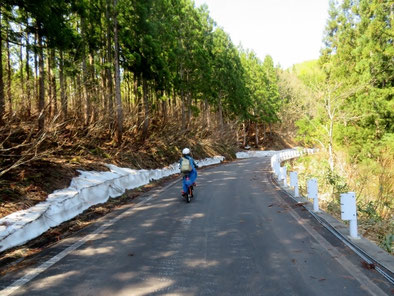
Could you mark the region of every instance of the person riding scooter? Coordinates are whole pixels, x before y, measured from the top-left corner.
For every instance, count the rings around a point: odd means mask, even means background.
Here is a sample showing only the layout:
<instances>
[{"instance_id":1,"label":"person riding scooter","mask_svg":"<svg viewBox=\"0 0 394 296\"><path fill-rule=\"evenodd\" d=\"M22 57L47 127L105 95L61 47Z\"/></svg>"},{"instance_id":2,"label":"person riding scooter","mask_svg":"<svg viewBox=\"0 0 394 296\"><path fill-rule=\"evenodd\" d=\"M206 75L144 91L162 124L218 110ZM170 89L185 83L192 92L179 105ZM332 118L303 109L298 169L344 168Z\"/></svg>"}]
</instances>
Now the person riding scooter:
<instances>
[{"instance_id":1,"label":"person riding scooter","mask_svg":"<svg viewBox=\"0 0 394 296\"><path fill-rule=\"evenodd\" d=\"M198 167L193 158L191 157L189 148L184 148L182 151L182 156L180 160L180 168L182 175L183 173L182 188L182 196L184 196L188 193L189 189L190 186L195 185L195 182L197 178L197 167Z\"/></svg>"}]
</instances>

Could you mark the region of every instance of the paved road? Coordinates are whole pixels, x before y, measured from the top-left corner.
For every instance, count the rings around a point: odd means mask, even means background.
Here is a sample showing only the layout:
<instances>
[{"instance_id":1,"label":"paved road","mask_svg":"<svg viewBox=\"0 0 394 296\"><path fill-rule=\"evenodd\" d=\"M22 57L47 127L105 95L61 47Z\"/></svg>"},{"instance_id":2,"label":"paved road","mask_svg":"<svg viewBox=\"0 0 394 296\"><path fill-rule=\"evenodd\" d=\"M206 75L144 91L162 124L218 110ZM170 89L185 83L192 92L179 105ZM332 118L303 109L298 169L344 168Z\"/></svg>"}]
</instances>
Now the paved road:
<instances>
[{"instance_id":1,"label":"paved road","mask_svg":"<svg viewBox=\"0 0 394 296\"><path fill-rule=\"evenodd\" d=\"M272 183L268 169L268 159L246 159L200 171L195 199L189 205L179 198L180 182L155 191L142 198L139 205L120 210L107 217L95 235L88 238L87 242L80 246L69 243L69 249L57 257L58 262L39 273L37 269L32 269L36 277L29 281L20 281L14 295L214 295L391 295L393 289L376 271L364 269L360 263L360 259L309 216L308 212L297 206ZM67 245L54 248L50 257ZM6 286L4 278L0 284ZM11 283L13 279L6 279Z\"/></svg>"}]
</instances>

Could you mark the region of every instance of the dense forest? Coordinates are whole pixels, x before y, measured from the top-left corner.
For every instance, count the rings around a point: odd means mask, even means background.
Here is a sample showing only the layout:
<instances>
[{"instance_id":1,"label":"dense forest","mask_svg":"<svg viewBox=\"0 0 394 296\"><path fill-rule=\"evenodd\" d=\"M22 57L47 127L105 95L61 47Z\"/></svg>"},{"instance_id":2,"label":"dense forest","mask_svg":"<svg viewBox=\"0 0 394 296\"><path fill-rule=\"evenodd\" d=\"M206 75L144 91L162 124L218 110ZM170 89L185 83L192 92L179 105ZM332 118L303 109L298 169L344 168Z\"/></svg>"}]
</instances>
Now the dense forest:
<instances>
[{"instance_id":1,"label":"dense forest","mask_svg":"<svg viewBox=\"0 0 394 296\"><path fill-rule=\"evenodd\" d=\"M268 55L262 63L252 52L236 48L227 34L210 19L207 7L196 7L192 1L184 0L164 1L73 1L2 1L1 16L0 119L5 125L21 121L36 121L35 137L28 136L29 142L22 144L37 146L47 133L71 127L84 127L86 132L99 126L118 146L122 144L123 134L132 132L133 137L148 139L152 133L152 124L165 125L169 120L181 122L183 130L187 130L193 121L198 122L207 130L254 123L270 125L278 120L279 98L276 75L272 59ZM0 163L0 176L15 167L15 159ZM29 161L29 156L17 160L18 164Z\"/></svg>"},{"instance_id":2,"label":"dense forest","mask_svg":"<svg viewBox=\"0 0 394 296\"><path fill-rule=\"evenodd\" d=\"M196 7L193 0L2 0L0 10L0 190L0 202L6 205L12 195L26 195L31 188L31 180L17 194L10 184L25 181L29 165L43 166L42 160L63 159L62 165L79 162L89 154L118 163L116 158L123 150L135 153L122 158L122 162L138 168L151 166L141 154L167 162L177 159L182 145L198 146L202 155L227 150L220 145L238 147L249 145L266 148L266 141L279 141L271 135L276 133L298 145L320 147L322 152L318 162L312 167L312 161L303 164L308 176L317 174L324 181L328 208L338 207L340 192L352 190L358 193L360 210L368 221L386 221L380 239L390 246L393 239L394 159L393 111L394 51L393 40L394 6L389 0L331 1L320 59L296 65L291 69L280 69L269 55L261 61L253 51L233 44L230 37L210 16L207 6Z\"/></svg>"}]
</instances>

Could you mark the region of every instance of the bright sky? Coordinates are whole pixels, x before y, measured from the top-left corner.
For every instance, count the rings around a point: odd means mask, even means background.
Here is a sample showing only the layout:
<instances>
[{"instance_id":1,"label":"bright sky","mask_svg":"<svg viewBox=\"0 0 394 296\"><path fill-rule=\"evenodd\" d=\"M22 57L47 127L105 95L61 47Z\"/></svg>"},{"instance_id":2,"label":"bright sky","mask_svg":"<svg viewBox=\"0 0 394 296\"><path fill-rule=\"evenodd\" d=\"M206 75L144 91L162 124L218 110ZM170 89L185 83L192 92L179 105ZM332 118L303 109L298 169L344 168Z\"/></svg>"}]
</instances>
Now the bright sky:
<instances>
[{"instance_id":1,"label":"bright sky","mask_svg":"<svg viewBox=\"0 0 394 296\"><path fill-rule=\"evenodd\" d=\"M214 19L218 26L223 28L230 36L233 42L236 46L241 43L243 48L253 50L262 61L266 55L271 55L274 61L275 65L280 64L284 69L298 63L319 58L319 50L323 45L322 41L324 29L328 18L328 4L329 0L195 0L196 6L207 4L210 12L210 16Z\"/></svg>"}]
</instances>

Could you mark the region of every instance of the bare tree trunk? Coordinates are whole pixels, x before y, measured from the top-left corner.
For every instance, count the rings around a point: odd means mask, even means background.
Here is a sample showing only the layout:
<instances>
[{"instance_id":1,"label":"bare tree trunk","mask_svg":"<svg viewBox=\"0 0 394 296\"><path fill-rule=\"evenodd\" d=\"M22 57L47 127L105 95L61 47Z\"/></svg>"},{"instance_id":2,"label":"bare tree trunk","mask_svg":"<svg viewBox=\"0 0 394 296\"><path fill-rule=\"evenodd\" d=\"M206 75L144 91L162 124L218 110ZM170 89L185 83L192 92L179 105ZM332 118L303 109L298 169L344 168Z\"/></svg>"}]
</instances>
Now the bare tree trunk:
<instances>
[{"instance_id":1,"label":"bare tree trunk","mask_svg":"<svg viewBox=\"0 0 394 296\"><path fill-rule=\"evenodd\" d=\"M2 47L3 42L2 38L2 34L0 34L0 124L3 124L4 122L3 117L4 119L5 110L5 106L4 89L3 70L3 58L2 60L3 54L3 45ZM0 33L2 30L2 15L1 11L2 7L0 3Z\"/></svg>"},{"instance_id":2,"label":"bare tree trunk","mask_svg":"<svg viewBox=\"0 0 394 296\"><path fill-rule=\"evenodd\" d=\"M218 100L218 111L219 127L222 132L223 130L223 115L221 99L221 95L219 93Z\"/></svg>"},{"instance_id":3,"label":"bare tree trunk","mask_svg":"<svg viewBox=\"0 0 394 296\"><path fill-rule=\"evenodd\" d=\"M205 107L206 119L207 129L209 130L211 127L210 112L210 107L207 99L205 99Z\"/></svg>"},{"instance_id":4,"label":"bare tree trunk","mask_svg":"<svg viewBox=\"0 0 394 296\"><path fill-rule=\"evenodd\" d=\"M243 125L243 146L244 148L247 144L247 133L245 121L244 121L242 125Z\"/></svg>"},{"instance_id":5,"label":"bare tree trunk","mask_svg":"<svg viewBox=\"0 0 394 296\"><path fill-rule=\"evenodd\" d=\"M22 105L23 109L24 109L26 105L25 98L25 91L24 74L23 56L23 47L21 43L20 48L19 54L20 68L20 85L22 94L21 97ZM20 29L22 32L22 27L20 24Z\"/></svg>"},{"instance_id":6,"label":"bare tree trunk","mask_svg":"<svg viewBox=\"0 0 394 296\"><path fill-rule=\"evenodd\" d=\"M56 81L56 77L55 72L52 72L52 76L51 85L53 93L52 92L53 110L55 116L58 112L57 99L57 92ZM52 49L51 52L51 59L52 69L55 69L56 67L56 60L55 56L56 54L55 49Z\"/></svg>"},{"instance_id":7,"label":"bare tree trunk","mask_svg":"<svg viewBox=\"0 0 394 296\"><path fill-rule=\"evenodd\" d=\"M89 85L90 97L89 103L90 111L90 115L89 122L95 122L97 118L98 107L97 84L96 86L95 68L93 54L91 51L89 54L89 73L90 77L89 81L90 81Z\"/></svg>"},{"instance_id":8,"label":"bare tree trunk","mask_svg":"<svg viewBox=\"0 0 394 296\"><path fill-rule=\"evenodd\" d=\"M171 106L172 112L172 116L177 119L178 117L178 111L176 107L177 99L177 93L174 87L173 92L173 96Z\"/></svg>"},{"instance_id":9,"label":"bare tree trunk","mask_svg":"<svg viewBox=\"0 0 394 296\"><path fill-rule=\"evenodd\" d=\"M255 125L255 140L256 148L260 147L259 146L259 133L258 122L256 122Z\"/></svg>"},{"instance_id":10,"label":"bare tree trunk","mask_svg":"<svg viewBox=\"0 0 394 296\"><path fill-rule=\"evenodd\" d=\"M138 87L137 78L135 74L133 74L133 87L134 101L133 108L135 109L137 107L138 97Z\"/></svg>"},{"instance_id":11,"label":"bare tree trunk","mask_svg":"<svg viewBox=\"0 0 394 296\"><path fill-rule=\"evenodd\" d=\"M182 128L184 131L187 127L186 118L186 113L185 108L186 110L185 106L186 102L185 102L186 100L184 96L184 92L182 88L181 93L181 107L182 123Z\"/></svg>"},{"instance_id":12,"label":"bare tree trunk","mask_svg":"<svg viewBox=\"0 0 394 296\"><path fill-rule=\"evenodd\" d=\"M39 57L39 68L40 72L39 81L39 94L38 109L39 113L38 126L40 131L44 131L45 118L45 114L44 110L45 104L45 86L44 82L45 82L44 60L43 48L41 32L41 27L42 26L38 25L38 35Z\"/></svg>"},{"instance_id":13,"label":"bare tree trunk","mask_svg":"<svg viewBox=\"0 0 394 296\"><path fill-rule=\"evenodd\" d=\"M29 33L26 33L26 86L27 104L27 116L30 117L31 115L31 90L30 71L29 58L30 60L29 51L29 45L30 47L29 40Z\"/></svg>"},{"instance_id":14,"label":"bare tree trunk","mask_svg":"<svg viewBox=\"0 0 394 296\"><path fill-rule=\"evenodd\" d=\"M114 38L115 52L114 56L115 78L115 83L116 105L117 114L116 125L116 141L119 146L122 142L123 124L123 114L121 97L120 88L120 79L119 56L119 50L118 35L118 31L117 8L118 10L117 3L118 0L114 0Z\"/></svg>"},{"instance_id":15,"label":"bare tree trunk","mask_svg":"<svg viewBox=\"0 0 394 296\"><path fill-rule=\"evenodd\" d=\"M82 77L82 81L84 92L85 109L84 116L84 122L87 127L89 125L90 115L90 99L89 95L88 78L89 77L88 72L88 68L86 58L86 34L85 21L84 17L81 17L81 25L82 45Z\"/></svg>"},{"instance_id":16,"label":"bare tree trunk","mask_svg":"<svg viewBox=\"0 0 394 296\"><path fill-rule=\"evenodd\" d=\"M203 100L205 101L200 101L200 107L202 118L202 125L205 129L206 125L206 121L208 120L206 120L205 99Z\"/></svg>"},{"instance_id":17,"label":"bare tree trunk","mask_svg":"<svg viewBox=\"0 0 394 296\"><path fill-rule=\"evenodd\" d=\"M6 38L7 58L7 78L8 76L7 84L7 96L9 104L9 115L12 116L13 111L12 100L11 89L12 73L11 64L10 53L9 34L9 29L10 31L9 25L7 25L6 32ZM8 21L9 20L5 19L6 23L8 23Z\"/></svg>"},{"instance_id":18,"label":"bare tree trunk","mask_svg":"<svg viewBox=\"0 0 394 296\"><path fill-rule=\"evenodd\" d=\"M102 95L103 105L104 114L104 118L108 118L108 97L107 92L108 94L108 89L107 84L108 86L107 80L106 69L104 68L101 74L102 80L102 92L101 90ZM103 62L104 65L106 63L106 59L104 57Z\"/></svg>"},{"instance_id":19,"label":"bare tree trunk","mask_svg":"<svg viewBox=\"0 0 394 296\"><path fill-rule=\"evenodd\" d=\"M331 171L332 173L334 170L334 164L333 147L333 129L334 119L332 118L330 118L329 139L329 163Z\"/></svg>"},{"instance_id":20,"label":"bare tree trunk","mask_svg":"<svg viewBox=\"0 0 394 296\"><path fill-rule=\"evenodd\" d=\"M59 72L60 92L60 97L61 109L63 121L67 120L68 114L67 105L67 99L65 87L64 78L64 61L63 50L60 50L60 61L59 66L60 70ZM79 91L76 92L79 93ZM76 109L79 110L79 108Z\"/></svg>"},{"instance_id":21,"label":"bare tree trunk","mask_svg":"<svg viewBox=\"0 0 394 296\"><path fill-rule=\"evenodd\" d=\"M143 94L144 114L144 119L142 135L144 139L148 136L148 132L150 121L150 115L148 87L146 79L143 79Z\"/></svg>"},{"instance_id":22,"label":"bare tree trunk","mask_svg":"<svg viewBox=\"0 0 394 296\"><path fill-rule=\"evenodd\" d=\"M238 148L239 138L239 127L237 123L236 125L235 132L236 145Z\"/></svg>"},{"instance_id":23,"label":"bare tree trunk","mask_svg":"<svg viewBox=\"0 0 394 296\"><path fill-rule=\"evenodd\" d=\"M34 45L34 65L35 71L34 82L34 91L37 109L39 109L39 89L38 70L38 66L37 45L38 35L37 37L37 32L35 32Z\"/></svg>"},{"instance_id":24,"label":"bare tree trunk","mask_svg":"<svg viewBox=\"0 0 394 296\"><path fill-rule=\"evenodd\" d=\"M127 91L128 109L128 112L131 113L132 107L132 99L133 85L131 77L131 73L129 72L128 71L127 86L128 90Z\"/></svg>"},{"instance_id":25,"label":"bare tree trunk","mask_svg":"<svg viewBox=\"0 0 394 296\"><path fill-rule=\"evenodd\" d=\"M187 95L187 106L188 110L187 115L187 126L189 126L191 122L192 114L192 101L191 94L190 91Z\"/></svg>"},{"instance_id":26,"label":"bare tree trunk","mask_svg":"<svg viewBox=\"0 0 394 296\"><path fill-rule=\"evenodd\" d=\"M111 1L107 0L106 10L107 28L107 61L108 65L112 64L112 42L111 44L112 38L111 40L112 31L110 17ZM112 125L113 105L113 80L110 65L106 69L107 81L107 85L108 89L107 90L108 108L109 120Z\"/></svg>"},{"instance_id":27,"label":"bare tree trunk","mask_svg":"<svg viewBox=\"0 0 394 296\"><path fill-rule=\"evenodd\" d=\"M165 125L167 123L168 117L168 112L167 108L168 100L166 99L162 99L162 112L163 124Z\"/></svg>"},{"instance_id":28,"label":"bare tree trunk","mask_svg":"<svg viewBox=\"0 0 394 296\"><path fill-rule=\"evenodd\" d=\"M136 75L134 77L134 85L135 99L135 103L137 111L137 124L138 128L142 125L143 121L142 114L142 104L141 95L139 91L139 87L141 79Z\"/></svg>"},{"instance_id":29,"label":"bare tree trunk","mask_svg":"<svg viewBox=\"0 0 394 296\"><path fill-rule=\"evenodd\" d=\"M49 101L48 106L48 110L47 115L48 113L49 118L51 118L52 114L53 94L52 96L52 87L51 83L52 79L52 68L50 56L47 55L47 67L48 85L48 97ZM47 49L47 53L49 51L48 47Z\"/></svg>"},{"instance_id":30,"label":"bare tree trunk","mask_svg":"<svg viewBox=\"0 0 394 296\"><path fill-rule=\"evenodd\" d=\"M106 71L107 73L107 82L108 90L107 88L108 107L108 113L111 119L114 111L112 110L114 110L113 89L114 89L113 82L112 72L109 66ZM109 61L108 59L108 63L111 63L112 58ZM112 120L110 120L111 121L112 123Z\"/></svg>"},{"instance_id":31,"label":"bare tree trunk","mask_svg":"<svg viewBox=\"0 0 394 296\"><path fill-rule=\"evenodd\" d=\"M76 104L77 108L76 113L79 120L80 121L82 122L83 118L83 114L81 113L83 108L83 98L81 90L83 89L81 77L81 75L77 75L76 79L77 87L78 91L76 95Z\"/></svg>"}]
</instances>

